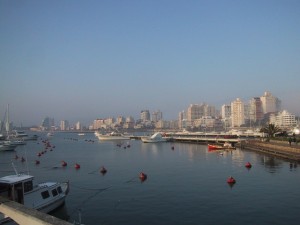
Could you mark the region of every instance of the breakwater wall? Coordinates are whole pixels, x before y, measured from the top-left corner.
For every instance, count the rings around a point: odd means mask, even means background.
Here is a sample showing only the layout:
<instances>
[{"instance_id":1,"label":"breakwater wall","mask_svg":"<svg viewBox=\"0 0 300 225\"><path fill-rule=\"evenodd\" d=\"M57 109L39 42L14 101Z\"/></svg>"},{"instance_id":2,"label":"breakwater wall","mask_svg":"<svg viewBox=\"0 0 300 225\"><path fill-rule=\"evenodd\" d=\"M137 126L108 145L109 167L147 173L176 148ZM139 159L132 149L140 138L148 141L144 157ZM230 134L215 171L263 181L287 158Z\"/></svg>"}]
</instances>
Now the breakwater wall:
<instances>
[{"instance_id":1,"label":"breakwater wall","mask_svg":"<svg viewBox=\"0 0 300 225\"><path fill-rule=\"evenodd\" d=\"M263 153L276 156L282 158L295 161L300 162L300 146L294 144L294 145L289 146L288 144L281 142L276 141L272 142L264 142L256 140L253 140L249 141L243 141L238 144L241 149L245 149Z\"/></svg>"}]
</instances>

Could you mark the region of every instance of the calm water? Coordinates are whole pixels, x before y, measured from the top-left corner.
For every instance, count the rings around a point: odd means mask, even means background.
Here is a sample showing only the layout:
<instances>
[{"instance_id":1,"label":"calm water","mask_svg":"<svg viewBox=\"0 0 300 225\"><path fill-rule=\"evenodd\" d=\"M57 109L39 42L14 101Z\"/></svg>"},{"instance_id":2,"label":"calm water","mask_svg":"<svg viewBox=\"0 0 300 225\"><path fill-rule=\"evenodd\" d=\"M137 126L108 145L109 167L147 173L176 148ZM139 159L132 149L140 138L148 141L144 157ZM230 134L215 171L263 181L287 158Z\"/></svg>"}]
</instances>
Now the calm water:
<instances>
[{"instance_id":1,"label":"calm water","mask_svg":"<svg viewBox=\"0 0 300 225\"><path fill-rule=\"evenodd\" d=\"M53 214L61 218L68 218L70 222L78 221L80 214L82 223L89 225L95 224L110 225L155 225L210 224L300 224L300 167L290 162L238 149L230 153L208 153L206 146L194 144L170 143L145 144L140 141L130 140L130 148L119 147L113 142L98 142L93 133L82 136L70 133L57 133L49 141L56 147L39 158L36 153L45 150L42 142L28 142L26 146L21 146L16 149L18 156L27 156L27 165L14 159L15 152L1 152L0 157L0 176L8 175L13 171L10 162L14 162L19 171L26 171L28 166L30 174L34 175L37 182L52 180L57 181L70 181L71 187L65 206ZM231 174L238 182L231 188L225 181ZM147 181L141 182L138 177L141 170L148 175ZM100 166L105 166L108 171L104 176L99 171ZM254 166L249 170L244 166L248 160ZM65 160L69 165L65 168L61 168L61 160ZM38 157L42 164L36 166L34 162ZM78 171L74 167L74 163L79 163L81 167ZM91 142L85 140L96 140Z\"/></svg>"}]
</instances>

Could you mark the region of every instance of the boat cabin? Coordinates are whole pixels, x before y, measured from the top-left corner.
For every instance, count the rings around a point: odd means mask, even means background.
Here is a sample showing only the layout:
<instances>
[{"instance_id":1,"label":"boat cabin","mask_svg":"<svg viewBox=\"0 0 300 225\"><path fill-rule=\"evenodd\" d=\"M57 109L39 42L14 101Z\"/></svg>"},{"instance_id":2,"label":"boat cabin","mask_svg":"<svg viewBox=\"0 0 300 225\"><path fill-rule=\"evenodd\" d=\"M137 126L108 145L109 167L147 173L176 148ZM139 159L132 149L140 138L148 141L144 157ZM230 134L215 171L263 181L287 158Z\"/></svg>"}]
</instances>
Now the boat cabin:
<instances>
[{"instance_id":1,"label":"boat cabin","mask_svg":"<svg viewBox=\"0 0 300 225\"><path fill-rule=\"evenodd\" d=\"M10 200L17 202L21 204L24 204L24 194L33 190L33 176L22 174L18 174L20 175L13 175L7 176L0 178L0 196L7 198Z\"/></svg>"}]
</instances>

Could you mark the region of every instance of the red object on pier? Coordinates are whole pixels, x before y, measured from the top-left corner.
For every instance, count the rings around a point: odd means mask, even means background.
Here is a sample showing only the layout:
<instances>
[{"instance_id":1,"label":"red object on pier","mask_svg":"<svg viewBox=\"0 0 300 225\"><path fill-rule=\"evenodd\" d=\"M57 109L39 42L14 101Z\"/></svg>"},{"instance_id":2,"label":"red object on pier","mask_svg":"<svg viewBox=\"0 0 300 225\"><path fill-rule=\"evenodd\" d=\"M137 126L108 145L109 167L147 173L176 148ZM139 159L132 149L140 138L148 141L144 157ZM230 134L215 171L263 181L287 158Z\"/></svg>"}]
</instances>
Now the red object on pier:
<instances>
[{"instance_id":1,"label":"red object on pier","mask_svg":"<svg viewBox=\"0 0 300 225\"><path fill-rule=\"evenodd\" d=\"M227 183L230 184L235 184L236 182L236 180L231 176L227 179Z\"/></svg>"}]
</instances>

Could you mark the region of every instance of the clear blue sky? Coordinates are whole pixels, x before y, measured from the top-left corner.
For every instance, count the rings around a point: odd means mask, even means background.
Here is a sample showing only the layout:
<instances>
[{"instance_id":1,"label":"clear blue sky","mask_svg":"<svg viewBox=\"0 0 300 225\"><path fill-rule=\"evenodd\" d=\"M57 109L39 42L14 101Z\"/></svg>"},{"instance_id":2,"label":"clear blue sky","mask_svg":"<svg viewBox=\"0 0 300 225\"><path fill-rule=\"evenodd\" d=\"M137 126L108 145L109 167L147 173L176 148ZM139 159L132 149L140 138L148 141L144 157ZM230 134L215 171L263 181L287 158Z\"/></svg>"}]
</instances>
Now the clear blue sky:
<instances>
[{"instance_id":1,"label":"clear blue sky","mask_svg":"<svg viewBox=\"0 0 300 225\"><path fill-rule=\"evenodd\" d=\"M79 121L88 124L94 119L120 115L127 116L132 115L137 119L142 109L161 110L165 119L177 119L178 112L185 110L191 104L206 103L218 107L239 97L246 102L252 97L259 97L267 90L283 101L283 108L300 116L300 0L269 0L237 1L223 0L216 1L136 0L118 1L38 0L0 0L0 120L3 119L7 104L10 104L11 118L15 125L39 125L45 116L53 117L58 122L64 119L74 122Z\"/></svg>"}]
</instances>

